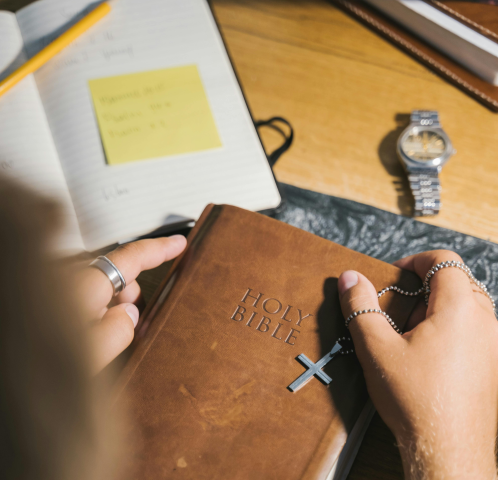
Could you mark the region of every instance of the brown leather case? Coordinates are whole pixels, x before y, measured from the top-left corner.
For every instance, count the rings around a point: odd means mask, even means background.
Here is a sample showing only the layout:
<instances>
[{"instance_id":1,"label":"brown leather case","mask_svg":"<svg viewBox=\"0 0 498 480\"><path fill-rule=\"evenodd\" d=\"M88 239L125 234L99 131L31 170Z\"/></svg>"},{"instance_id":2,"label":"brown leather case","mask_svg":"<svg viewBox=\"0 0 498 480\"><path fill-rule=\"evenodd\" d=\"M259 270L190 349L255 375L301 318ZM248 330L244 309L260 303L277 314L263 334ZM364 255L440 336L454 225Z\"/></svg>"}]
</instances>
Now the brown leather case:
<instances>
[{"instance_id":1,"label":"brown leather case","mask_svg":"<svg viewBox=\"0 0 498 480\"><path fill-rule=\"evenodd\" d=\"M498 41L498 7L494 5L469 1L453 0L425 0L426 2L439 9L450 16L483 35L496 42Z\"/></svg>"},{"instance_id":2,"label":"brown leather case","mask_svg":"<svg viewBox=\"0 0 498 480\"><path fill-rule=\"evenodd\" d=\"M435 49L430 45L406 30L401 26L378 11L367 5L361 0L330 0L335 4L372 29L395 44L430 68L438 73L447 80L495 112L498 112L498 88L481 79L465 68ZM465 1L444 1L426 0L432 5L438 8L493 40L498 41L498 6Z\"/></svg>"},{"instance_id":3,"label":"brown leather case","mask_svg":"<svg viewBox=\"0 0 498 480\"><path fill-rule=\"evenodd\" d=\"M415 275L262 215L230 206L211 206L205 211L189 237L187 250L175 263L144 314L136 347L122 375L117 401L129 415L130 425L126 433L125 469L133 479L228 479L232 480L267 479L325 479L339 457L344 445L368 398L362 371L355 355L338 355L323 370L334 379L328 387L315 378L294 394L286 388L306 370L295 358L303 352L314 363L331 350L338 338L348 336L338 299L337 278L345 269L356 269L371 279L378 290L394 283L409 291L420 288L420 281ZM380 304L402 327L415 304L416 298L388 293Z\"/></svg>"}]
</instances>

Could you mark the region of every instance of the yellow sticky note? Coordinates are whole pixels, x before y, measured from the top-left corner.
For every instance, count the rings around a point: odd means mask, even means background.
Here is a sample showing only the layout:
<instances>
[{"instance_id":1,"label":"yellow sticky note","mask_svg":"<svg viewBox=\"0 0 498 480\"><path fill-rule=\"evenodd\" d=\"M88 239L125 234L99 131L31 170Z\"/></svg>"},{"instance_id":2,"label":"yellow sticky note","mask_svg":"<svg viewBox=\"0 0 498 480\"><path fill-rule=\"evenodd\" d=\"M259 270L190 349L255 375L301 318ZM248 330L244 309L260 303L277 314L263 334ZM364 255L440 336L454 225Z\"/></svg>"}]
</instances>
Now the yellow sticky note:
<instances>
[{"instance_id":1,"label":"yellow sticky note","mask_svg":"<svg viewBox=\"0 0 498 480\"><path fill-rule=\"evenodd\" d=\"M219 147L222 145L198 70L195 65L184 66L90 80L89 84L102 140L108 164L113 165L165 156L205 150Z\"/></svg>"}]
</instances>

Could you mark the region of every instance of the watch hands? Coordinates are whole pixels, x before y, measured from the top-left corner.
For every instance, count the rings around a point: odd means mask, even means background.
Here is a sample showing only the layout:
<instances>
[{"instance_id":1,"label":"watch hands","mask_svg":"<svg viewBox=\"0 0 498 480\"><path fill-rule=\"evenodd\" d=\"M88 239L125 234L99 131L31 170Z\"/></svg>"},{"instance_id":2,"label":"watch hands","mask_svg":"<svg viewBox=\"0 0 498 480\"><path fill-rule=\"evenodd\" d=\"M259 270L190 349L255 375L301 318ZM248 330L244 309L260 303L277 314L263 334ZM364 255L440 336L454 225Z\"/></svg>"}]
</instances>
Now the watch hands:
<instances>
[{"instance_id":1,"label":"watch hands","mask_svg":"<svg viewBox=\"0 0 498 480\"><path fill-rule=\"evenodd\" d=\"M423 143L423 149L426 150L427 150L428 144L428 139L427 135L428 135L426 131L424 131L422 135Z\"/></svg>"}]
</instances>

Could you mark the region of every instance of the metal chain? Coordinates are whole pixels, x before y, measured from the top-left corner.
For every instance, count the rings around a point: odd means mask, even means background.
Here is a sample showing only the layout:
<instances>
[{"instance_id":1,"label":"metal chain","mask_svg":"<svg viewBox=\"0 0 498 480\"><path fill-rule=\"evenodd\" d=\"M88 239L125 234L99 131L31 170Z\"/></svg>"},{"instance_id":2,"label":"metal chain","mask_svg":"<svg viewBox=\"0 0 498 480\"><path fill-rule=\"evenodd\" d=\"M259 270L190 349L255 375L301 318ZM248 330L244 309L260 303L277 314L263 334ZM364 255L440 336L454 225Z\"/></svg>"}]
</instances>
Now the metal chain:
<instances>
[{"instance_id":1,"label":"metal chain","mask_svg":"<svg viewBox=\"0 0 498 480\"><path fill-rule=\"evenodd\" d=\"M408 292L396 286L390 286L378 292L377 296L379 298L389 291L393 291L408 296L416 296L424 294L425 303L428 305L431 291L430 286L430 281L437 271L447 268L452 267L460 269L468 276L469 280L482 290L483 293L487 296L491 303L496 316L496 306L494 301L487 289L486 285L476 279L469 267L462 262L456 261L447 261L445 262L439 263L430 269L426 275L422 286L417 292ZM379 309L369 309L353 312L346 320L344 325L348 328L351 320L359 315L367 313L378 313L384 316L388 322L397 333L402 334L402 333L386 312Z\"/></svg>"},{"instance_id":2,"label":"metal chain","mask_svg":"<svg viewBox=\"0 0 498 480\"><path fill-rule=\"evenodd\" d=\"M346 341L352 342L352 341L351 337L342 337L342 340L339 336L339 339L335 342L336 344L342 341ZM354 352L354 350L353 349L349 350L343 350L341 349L340 353L341 355L350 354Z\"/></svg>"}]
</instances>

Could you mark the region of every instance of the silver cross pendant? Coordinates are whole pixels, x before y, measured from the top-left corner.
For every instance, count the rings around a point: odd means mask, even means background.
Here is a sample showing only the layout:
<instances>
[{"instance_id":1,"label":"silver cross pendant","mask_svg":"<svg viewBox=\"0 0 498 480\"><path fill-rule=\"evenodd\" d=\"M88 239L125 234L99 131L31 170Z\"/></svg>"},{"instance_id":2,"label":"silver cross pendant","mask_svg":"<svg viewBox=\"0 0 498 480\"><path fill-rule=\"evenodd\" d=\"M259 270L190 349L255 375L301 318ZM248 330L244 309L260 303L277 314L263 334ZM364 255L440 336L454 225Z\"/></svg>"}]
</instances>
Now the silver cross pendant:
<instances>
[{"instance_id":1,"label":"silver cross pendant","mask_svg":"<svg viewBox=\"0 0 498 480\"><path fill-rule=\"evenodd\" d=\"M332 378L322 371L322 368L334 358L343 347L338 343L336 343L330 352L323 357L318 362L314 363L310 360L304 354L300 354L297 358L308 370L306 371L292 383L287 387L291 392L295 392L304 386L314 375L328 385L332 380Z\"/></svg>"}]
</instances>

